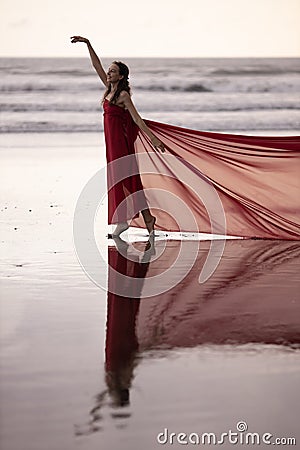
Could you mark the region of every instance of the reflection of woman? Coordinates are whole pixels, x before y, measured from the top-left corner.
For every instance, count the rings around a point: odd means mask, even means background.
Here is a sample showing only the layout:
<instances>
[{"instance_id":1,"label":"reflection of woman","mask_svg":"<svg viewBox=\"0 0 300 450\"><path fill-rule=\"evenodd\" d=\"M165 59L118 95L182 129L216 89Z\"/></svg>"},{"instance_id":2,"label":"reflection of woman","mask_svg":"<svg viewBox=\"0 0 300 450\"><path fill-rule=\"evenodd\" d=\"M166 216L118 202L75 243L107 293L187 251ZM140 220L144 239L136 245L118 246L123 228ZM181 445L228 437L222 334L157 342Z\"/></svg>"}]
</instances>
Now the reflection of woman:
<instances>
[{"instance_id":1,"label":"reflection of woman","mask_svg":"<svg viewBox=\"0 0 300 450\"><path fill-rule=\"evenodd\" d=\"M134 370L137 365L138 359L139 345L136 332L136 323L139 312L143 281L148 271L151 257L155 252L154 243L154 235L152 234L144 248L141 261L137 255L132 255L128 258L128 244L119 237L114 238L116 247L108 246L108 265L109 269L108 278L107 311L105 353L105 380L107 388L96 396L96 403L89 413L91 417L86 430L76 427L76 435L89 434L100 430L99 423L102 417L101 412L102 408L109 403L109 407L120 408L128 406L130 399L130 390L134 374ZM116 272L125 276L117 278L118 283L123 283L123 296L115 294ZM119 412L116 417L128 417L129 413ZM138 278L141 282L137 283Z\"/></svg>"},{"instance_id":2,"label":"reflection of woman","mask_svg":"<svg viewBox=\"0 0 300 450\"><path fill-rule=\"evenodd\" d=\"M140 303L140 298L145 278L148 271L151 257L155 251L154 244L154 235L149 239L152 240L151 246L146 243L142 259L140 262L138 255L131 255L128 258L128 244L118 237L114 239L117 248L109 247L108 261L109 263L108 286L107 303L107 324L105 354L106 381L110 394L116 405L123 406L129 402L129 391L136 361L136 356L138 349L138 343L136 333L136 321L138 314ZM117 282L122 295L115 294L116 286Z\"/></svg>"},{"instance_id":3,"label":"reflection of woman","mask_svg":"<svg viewBox=\"0 0 300 450\"><path fill-rule=\"evenodd\" d=\"M121 298L113 295L108 297L107 324L106 345L105 352L106 360L105 364L106 382L109 394L112 400L114 406L126 406L129 402L129 391L133 376L133 371L136 364L136 355L138 348L138 344L135 331L135 323L139 308L140 299Z\"/></svg>"},{"instance_id":4,"label":"reflection of woman","mask_svg":"<svg viewBox=\"0 0 300 450\"><path fill-rule=\"evenodd\" d=\"M104 116L104 129L106 145L106 150L107 162L110 163L119 158L129 155L134 155L134 143L137 133L137 127L145 132L149 138L154 148L164 151L164 145L151 131L140 116L131 100L129 83L128 79L129 75L129 69L125 64L119 61L114 61L109 67L106 74L100 60L93 49L88 39L78 36L74 36L70 39L72 43L83 42L87 44L93 66L100 78L106 88L103 98ZM108 215L109 223L117 223L117 226L113 233L112 237L117 236L128 228L127 220L137 216L140 210L149 234L153 233L156 218L151 214L145 198L139 174L137 173L121 181L114 182L118 176L116 172L123 171L124 167L117 168L112 164L108 166L108 188L109 208ZM138 196L133 195L130 200L135 203L132 208L129 208L126 202L126 198L137 192L141 194ZM133 156L133 162L130 158L130 165L135 164L135 159Z\"/></svg>"}]
</instances>

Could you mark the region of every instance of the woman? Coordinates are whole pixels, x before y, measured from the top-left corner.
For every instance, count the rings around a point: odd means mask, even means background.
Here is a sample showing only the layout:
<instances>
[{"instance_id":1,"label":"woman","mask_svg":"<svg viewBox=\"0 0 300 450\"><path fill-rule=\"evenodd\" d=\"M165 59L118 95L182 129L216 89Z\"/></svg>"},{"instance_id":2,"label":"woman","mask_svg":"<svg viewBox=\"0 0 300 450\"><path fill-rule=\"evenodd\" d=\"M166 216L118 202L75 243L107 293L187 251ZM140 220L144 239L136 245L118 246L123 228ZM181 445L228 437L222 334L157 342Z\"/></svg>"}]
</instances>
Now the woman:
<instances>
[{"instance_id":1,"label":"woman","mask_svg":"<svg viewBox=\"0 0 300 450\"><path fill-rule=\"evenodd\" d=\"M140 227L144 225L137 212L141 211L149 233L153 233L155 224L160 230L168 231L217 234L250 238L285 239L300 240L299 170L300 158L300 136L252 136L200 131L147 120L142 120L131 101L127 66L119 62L111 63L107 75L88 40L79 36L73 36L72 42L85 42L88 46L92 63L106 88L103 105L106 152L108 164L108 175L109 223L119 223L113 236L117 236L128 227L127 221L133 219L130 225ZM146 169L140 173L134 154L146 156L140 159ZM164 146L168 149L169 158L162 158L159 152L149 155L154 148L164 152ZM156 218L150 212L148 206L155 205ZM125 154L129 156L129 165L123 164L124 158ZM143 193L147 191L147 201ZM164 144L157 137L163 139Z\"/></svg>"},{"instance_id":2,"label":"woman","mask_svg":"<svg viewBox=\"0 0 300 450\"><path fill-rule=\"evenodd\" d=\"M151 131L140 116L131 99L129 81L128 83L129 69L125 64L119 61L114 61L109 67L106 74L100 61L88 39L80 36L72 36L71 43L82 42L87 44L92 64L100 78L106 88L103 98L104 118L104 127L107 162L111 163L119 158L129 155L134 155L134 141L137 135L136 126L146 133L155 149L165 152L164 145ZM139 209L141 211L147 229L150 235L154 233L154 227L156 219L150 212L144 193L134 156L128 159L132 172L132 163L136 168L136 174L126 179L116 181L118 169L114 164L108 165L108 196L109 206L108 217L109 223L117 223L117 227L109 237L118 236L129 227L127 220L137 217ZM130 214L130 208L127 203L127 197L135 204Z\"/></svg>"}]
</instances>

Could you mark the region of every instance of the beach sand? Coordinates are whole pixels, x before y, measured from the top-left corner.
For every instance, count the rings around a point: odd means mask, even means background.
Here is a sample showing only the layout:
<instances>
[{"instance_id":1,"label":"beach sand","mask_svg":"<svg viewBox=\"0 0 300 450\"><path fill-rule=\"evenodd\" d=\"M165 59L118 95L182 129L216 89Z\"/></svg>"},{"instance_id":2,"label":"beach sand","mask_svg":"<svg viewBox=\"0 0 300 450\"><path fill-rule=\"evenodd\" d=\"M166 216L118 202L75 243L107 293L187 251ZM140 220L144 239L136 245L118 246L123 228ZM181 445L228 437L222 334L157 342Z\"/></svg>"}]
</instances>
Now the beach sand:
<instances>
[{"instance_id":1,"label":"beach sand","mask_svg":"<svg viewBox=\"0 0 300 450\"><path fill-rule=\"evenodd\" d=\"M299 353L299 290L300 246L299 242L232 240L227 242L222 260L213 276L202 286L197 281L210 245L202 242L192 265L189 256L197 244L187 241L175 271L159 281L160 294L152 298L120 303L120 299L95 285L82 269L76 255L72 234L74 209L82 188L105 163L103 135L90 133L46 134L5 134L0 142L2 183L0 216L1 226L1 310L0 447L7 450L132 449L151 449L160 447L155 437L167 427L169 433L235 432L237 421L246 421L250 432L270 433L277 437L294 437L300 439L298 421L300 411L298 399L300 366ZM151 263L144 274L137 259L123 270L143 279L141 290L147 288L148 279L164 271L181 249L178 241L158 239L155 253L162 256ZM97 244L105 259L122 266L114 247L107 247L106 207L105 200L99 209L95 223ZM104 278L113 279L103 264ZM142 256L144 244L139 242L136 247ZM187 272L187 276L176 287L176 280ZM138 240L145 240L144 232L137 235ZM228 443L221 447L228 450L233 446ZM166 289L171 278L174 288ZM171 448L183 448L174 443Z\"/></svg>"}]
</instances>

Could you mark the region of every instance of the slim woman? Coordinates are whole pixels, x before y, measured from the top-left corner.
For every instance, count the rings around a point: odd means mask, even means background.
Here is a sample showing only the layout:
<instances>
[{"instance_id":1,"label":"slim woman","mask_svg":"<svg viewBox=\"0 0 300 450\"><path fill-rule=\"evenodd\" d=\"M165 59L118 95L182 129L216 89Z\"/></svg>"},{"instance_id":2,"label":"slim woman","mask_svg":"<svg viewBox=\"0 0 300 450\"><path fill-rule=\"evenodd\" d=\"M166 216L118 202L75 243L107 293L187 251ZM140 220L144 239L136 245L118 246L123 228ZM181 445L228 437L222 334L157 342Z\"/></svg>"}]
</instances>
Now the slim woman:
<instances>
[{"instance_id":1,"label":"slim woman","mask_svg":"<svg viewBox=\"0 0 300 450\"><path fill-rule=\"evenodd\" d=\"M154 233L154 229L156 218L150 212L143 190L139 174L135 174L126 179L114 181L118 168L113 164L118 158L130 155L129 162L132 171L132 164L136 165L134 153L134 141L137 135L137 127L147 134L155 150L165 152L164 144L157 138L147 126L136 109L131 99L129 81L129 69L125 64L119 61L114 61L109 67L106 73L98 57L88 39L80 36L72 36L71 43L82 42L87 44L92 64L104 85L106 89L103 97L104 119L104 128L107 163L112 163L108 167L108 200L109 204L108 217L109 224L115 223L117 225L113 233L109 237L118 236L129 227L128 220L138 216L137 205L133 208L134 212L132 217L126 199L131 197L131 203L136 201L142 214L147 229L150 235Z\"/></svg>"}]
</instances>

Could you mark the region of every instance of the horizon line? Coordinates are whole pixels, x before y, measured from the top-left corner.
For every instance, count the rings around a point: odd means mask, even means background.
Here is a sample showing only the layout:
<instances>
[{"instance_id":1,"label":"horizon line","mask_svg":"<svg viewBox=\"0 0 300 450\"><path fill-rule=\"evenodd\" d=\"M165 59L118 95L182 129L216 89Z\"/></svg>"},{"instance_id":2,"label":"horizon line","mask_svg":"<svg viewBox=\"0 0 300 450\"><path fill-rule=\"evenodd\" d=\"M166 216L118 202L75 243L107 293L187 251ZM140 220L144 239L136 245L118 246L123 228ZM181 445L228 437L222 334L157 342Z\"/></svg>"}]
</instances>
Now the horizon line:
<instances>
[{"instance_id":1,"label":"horizon line","mask_svg":"<svg viewBox=\"0 0 300 450\"><path fill-rule=\"evenodd\" d=\"M142 59L193 59L191 58L200 59L285 59L300 59L300 55L295 55L273 56L255 56L251 55L247 56L161 56L123 56L117 55L121 58ZM89 59L89 56L58 55L4 55L0 55L0 59L9 58L62 58ZM101 56L101 59L109 59L117 57L111 55L109 56Z\"/></svg>"}]
</instances>

